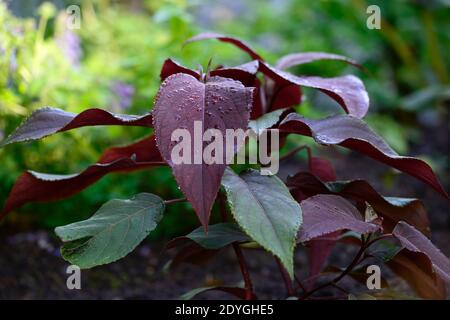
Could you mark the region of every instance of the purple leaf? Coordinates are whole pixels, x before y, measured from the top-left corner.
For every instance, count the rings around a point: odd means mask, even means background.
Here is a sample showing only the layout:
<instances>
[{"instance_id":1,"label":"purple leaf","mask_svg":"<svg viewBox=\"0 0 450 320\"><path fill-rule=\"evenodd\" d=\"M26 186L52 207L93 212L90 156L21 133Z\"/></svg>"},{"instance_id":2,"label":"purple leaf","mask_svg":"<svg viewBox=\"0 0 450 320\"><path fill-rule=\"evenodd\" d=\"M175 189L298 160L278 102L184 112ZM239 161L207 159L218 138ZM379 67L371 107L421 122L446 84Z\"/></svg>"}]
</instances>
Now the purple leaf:
<instances>
[{"instance_id":1,"label":"purple leaf","mask_svg":"<svg viewBox=\"0 0 450 320\"><path fill-rule=\"evenodd\" d=\"M341 197L333 195L316 195L305 200L300 203L303 214L303 224L300 229L298 236L298 241L304 242L341 230L349 230L363 234L378 231L381 227L378 225L364 221L359 211L348 201Z\"/></svg>"},{"instance_id":2,"label":"purple leaf","mask_svg":"<svg viewBox=\"0 0 450 320\"><path fill-rule=\"evenodd\" d=\"M358 118L363 118L367 113L369 106L369 98L363 83L360 79L352 75L343 76L331 78L325 78L314 76L296 76L292 74L273 67L263 62L260 62L260 70L269 77L273 79L278 85L284 85L293 84L306 87L316 88L328 95L342 106L347 113Z\"/></svg>"},{"instance_id":3,"label":"purple leaf","mask_svg":"<svg viewBox=\"0 0 450 320\"><path fill-rule=\"evenodd\" d=\"M199 81L190 75L180 73L168 77L161 86L153 109L155 132L158 146L162 156L170 165L180 188L192 205L205 229L208 223L210 212L220 186L221 178L225 169L226 163L225 158L210 164L206 164L202 156L205 145L202 141L194 141L198 138L194 135L194 122L200 123L201 136L208 129L218 129L224 138L226 129L247 129L252 102L253 88L246 88L239 81L217 77L212 77L205 83ZM172 149L178 144L171 140L172 133L177 129L184 129L190 133L191 143L190 163L175 163L172 158ZM223 155L225 156L226 142L223 138ZM200 144L200 152L196 154L196 144Z\"/></svg>"},{"instance_id":4,"label":"purple leaf","mask_svg":"<svg viewBox=\"0 0 450 320\"><path fill-rule=\"evenodd\" d=\"M253 50L244 42L243 41L233 37L226 36L221 34L210 32L204 32L188 39L184 44L188 44L197 41L211 39L216 39L220 41L230 43L234 45L242 50L246 52L250 55L252 59L257 60L262 60L264 59Z\"/></svg>"},{"instance_id":5,"label":"purple leaf","mask_svg":"<svg viewBox=\"0 0 450 320\"><path fill-rule=\"evenodd\" d=\"M404 221L400 221L394 229L392 233L401 242L402 246L410 251L423 253L428 257L432 264L433 269L445 282L450 283L450 260L437 248L433 245L431 241L416 229Z\"/></svg>"},{"instance_id":6,"label":"purple leaf","mask_svg":"<svg viewBox=\"0 0 450 320\"><path fill-rule=\"evenodd\" d=\"M286 69L291 67L316 61L321 60L336 60L345 62L359 68L364 69L359 63L354 60L344 56L336 54L320 52L304 52L302 53L295 53L289 54L279 59L276 65L276 68L281 69Z\"/></svg>"},{"instance_id":7,"label":"purple leaf","mask_svg":"<svg viewBox=\"0 0 450 320\"><path fill-rule=\"evenodd\" d=\"M8 213L22 206L27 203L37 201L41 202L58 200L66 198L78 193L90 185L94 184L106 174L114 172L126 172L133 171L154 166L161 165L162 159L156 146L154 137L151 136L138 142L126 147L122 147L107 149L101 157L98 163L89 167L80 173L65 175L56 175L40 173L32 171L26 171L18 178L7 200L4 208L0 216L0 221Z\"/></svg>"},{"instance_id":8,"label":"purple leaf","mask_svg":"<svg viewBox=\"0 0 450 320\"><path fill-rule=\"evenodd\" d=\"M254 87L255 85L256 75L258 71L259 67L259 63L257 60L253 60L253 61L240 65L233 67L225 67L216 69L211 71L210 74L212 76L218 76L226 78L230 78L242 82L245 86Z\"/></svg>"},{"instance_id":9,"label":"purple leaf","mask_svg":"<svg viewBox=\"0 0 450 320\"><path fill-rule=\"evenodd\" d=\"M426 235L430 235L429 223L426 211L422 203L418 199L395 198L382 197L369 183L363 180L343 181L336 181L325 184L313 175L307 172L301 172L291 177L288 177L287 184L293 194L300 192L307 197L319 194L335 194L359 202L368 202L372 207L383 219L383 227L386 232L391 232L398 221L404 220L413 225Z\"/></svg>"},{"instance_id":10,"label":"purple leaf","mask_svg":"<svg viewBox=\"0 0 450 320\"><path fill-rule=\"evenodd\" d=\"M39 139L56 133L87 126L112 125L152 127L152 117L150 113L142 116L114 114L107 111L95 108L86 110L77 115L73 113L68 112L55 108L46 107L33 112L30 117L15 130L7 139L0 143L0 147L13 143Z\"/></svg>"},{"instance_id":11,"label":"purple leaf","mask_svg":"<svg viewBox=\"0 0 450 320\"><path fill-rule=\"evenodd\" d=\"M339 145L354 150L371 157L390 166L413 176L426 183L449 200L447 193L440 184L429 165L422 160L411 157L400 156L386 144L384 140L374 132L361 120L351 116L334 116L319 120L313 120L304 118L294 113L290 113L280 124L279 131L299 134L313 137L316 142L325 145Z\"/></svg>"}]
</instances>

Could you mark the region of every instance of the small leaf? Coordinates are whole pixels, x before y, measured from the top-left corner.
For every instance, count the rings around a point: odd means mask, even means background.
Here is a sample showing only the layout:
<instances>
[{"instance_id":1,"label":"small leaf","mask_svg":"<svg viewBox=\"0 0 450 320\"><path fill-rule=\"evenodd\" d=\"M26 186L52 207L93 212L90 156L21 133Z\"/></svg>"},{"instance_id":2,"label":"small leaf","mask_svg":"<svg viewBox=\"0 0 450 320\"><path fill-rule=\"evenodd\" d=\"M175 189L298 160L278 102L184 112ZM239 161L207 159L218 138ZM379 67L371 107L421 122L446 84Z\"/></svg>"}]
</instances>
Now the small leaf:
<instances>
[{"instance_id":1,"label":"small leaf","mask_svg":"<svg viewBox=\"0 0 450 320\"><path fill-rule=\"evenodd\" d=\"M184 45L197 41L211 39L216 39L220 41L230 43L234 45L242 50L246 52L250 55L252 59L257 60L263 60L261 56L260 56L245 43L243 41L233 37L227 36L221 34L210 32L204 32L192 37L186 41L185 41Z\"/></svg>"},{"instance_id":2,"label":"small leaf","mask_svg":"<svg viewBox=\"0 0 450 320\"><path fill-rule=\"evenodd\" d=\"M432 268L430 260L425 254L418 252L414 252L403 249L391 260L386 263L393 271L407 282L417 293L421 297L425 299L446 299L446 291L445 284L440 277L437 277Z\"/></svg>"},{"instance_id":3,"label":"small leaf","mask_svg":"<svg viewBox=\"0 0 450 320\"><path fill-rule=\"evenodd\" d=\"M90 166L80 173L61 175L48 174L31 171L26 171L18 178L11 191L8 197L4 208L0 216L0 221L8 213L30 202L41 201L51 201L63 199L71 196L81 191L96 182L108 173L117 172L128 172L160 165L163 160L159 154L154 136L150 136L129 146L123 147L118 147L107 149L100 158L97 164Z\"/></svg>"},{"instance_id":4,"label":"small leaf","mask_svg":"<svg viewBox=\"0 0 450 320\"><path fill-rule=\"evenodd\" d=\"M358 118L363 118L367 113L369 106L369 97L362 81L358 78L352 75L343 76L331 78L325 78L314 76L296 76L292 74L273 67L263 62L260 62L260 71L275 81L279 85L286 85L291 84L318 89L329 96L342 106L348 114Z\"/></svg>"},{"instance_id":5,"label":"small leaf","mask_svg":"<svg viewBox=\"0 0 450 320\"><path fill-rule=\"evenodd\" d=\"M287 110L285 109L280 109L275 111L267 113L256 119L250 121L248 126L259 136L263 131L272 127L280 121L280 118L282 114Z\"/></svg>"},{"instance_id":6,"label":"small leaf","mask_svg":"<svg viewBox=\"0 0 450 320\"><path fill-rule=\"evenodd\" d=\"M56 233L65 243L61 250L63 258L71 263L83 268L88 268L112 262L124 257L134 249L157 225L162 218L164 210L164 203L162 199L152 194L141 193L129 200L112 200L103 205L92 217L86 220L55 228Z\"/></svg>"},{"instance_id":7,"label":"small leaf","mask_svg":"<svg viewBox=\"0 0 450 320\"><path fill-rule=\"evenodd\" d=\"M363 234L378 231L381 226L364 221L359 211L348 201L341 197L333 195L316 195L301 202L301 206L303 214L303 224L299 232L298 239L301 243L340 230L349 230Z\"/></svg>"},{"instance_id":8,"label":"small leaf","mask_svg":"<svg viewBox=\"0 0 450 320\"><path fill-rule=\"evenodd\" d=\"M190 75L179 73L167 78L161 86L153 109L155 132L159 150L162 156L169 164L180 188L192 205L199 219L205 228L207 228L211 209L220 187L220 181L227 163L226 159L227 149L235 150L235 146L227 146L225 131L229 129L247 129L252 104L253 88L244 87L240 82L230 79L218 77L210 77L206 83L199 81ZM208 164L203 160L203 154L206 143L202 140L204 132L210 129L219 130L222 135L221 145L223 158ZM176 163L172 158L173 147L178 147L178 143L172 140L172 135L179 128L187 131L190 137L189 141L181 141L189 146L191 150L183 150L183 156L189 156L188 160ZM216 154L220 154L218 149Z\"/></svg>"},{"instance_id":9,"label":"small leaf","mask_svg":"<svg viewBox=\"0 0 450 320\"><path fill-rule=\"evenodd\" d=\"M320 60L336 60L348 63L362 69L363 68L359 63L354 60L344 56L336 54L320 52L304 52L300 53L295 53L289 54L279 59L276 65L276 68L281 69L286 69L291 67L309 63Z\"/></svg>"},{"instance_id":10,"label":"small leaf","mask_svg":"<svg viewBox=\"0 0 450 320\"><path fill-rule=\"evenodd\" d=\"M384 140L374 132L361 120L351 116L333 116L319 120L313 120L304 118L295 113L291 113L281 122L279 128L281 132L296 133L301 135L310 136L317 142L324 145L339 145L354 150L371 157L392 167L409 174L421 180L429 185L447 199L449 199L447 194L440 184L429 165L422 160L411 157L400 156L386 144Z\"/></svg>"},{"instance_id":11,"label":"small leaf","mask_svg":"<svg viewBox=\"0 0 450 320\"><path fill-rule=\"evenodd\" d=\"M240 81L242 83L246 86L252 87L255 86L256 77L259 67L259 63L257 60L253 60L253 61L240 65L233 67L224 67L213 70L210 73L211 76L218 76L226 78L229 78Z\"/></svg>"},{"instance_id":12,"label":"small leaf","mask_svg":"<svg viewBox=\"0 0 450 320\"><path fill-rule=\"evenodd\" d=\"M88 126L111 125L134 126L152 127L152 117L150 113L142 116L114 114L104 110L94 108L86 110L77 115L73 113L68 112L55 108L46 107L33 112L30 117L23 122L7 139L0 143L0 147L13 143L40 139L58 132L66 131L77 128Z\"/></svg>"},{"instance_id":13,"label":"small leaf","mask_svg":"<svg viewBox=\"0 0 450 320\"><path fill-rule=\"evenodd\" d=\"M368 248L367 253L371 256L376 258L386 263L387 262L391 261L402 249L402 247L396 243L392 241L388 240L379 240L373 244Z\"/></svg>"},{"instance_id":14,"label":"small leaf","mask_svg":"<svg viewBox=\"0 0 450 320\"><path fill-rule=\"evenodd\" d=\"M247 171L239 176L229 168L227 168L222 179L222 184L227 192L227 199L234 217L239 225L253 240L257 242L268 251L279 257L292 279L293 277L293 256L295 245L295 238L302 221L302 216L301 209L297 202L292 198L283 182L275 176L264 176L253 170Z\"/></svg>"},{"instance_id":15,"label":"small leaf","mask_svg":"<svg viewBox=\"0 0 450 320\"><path fill-rule=\"evenodd\" d=\"M432 243L432 242L416 229L412 226L401 220L394 229L392 233L401 243L403 247L413 252L419 252L425 254L431 261L433 269L445 282L450 283L450 260L436 247Z\"/></svg>"},{"instance_id":16,"label":"small leaf","mask_svg":"<svg viewBox=\"0 0 450 320\"><path fill-rule=\"evenodd\" d=\"M207 249L219 249L224 247L234 242L251 241L239 228L236 224L230 223L220 223L218 224L210 225L208 229L208 233L206 235L203 228L198 228L189 234L184 237L195 242L201 246Z\"/></svg>"}]
</instances>

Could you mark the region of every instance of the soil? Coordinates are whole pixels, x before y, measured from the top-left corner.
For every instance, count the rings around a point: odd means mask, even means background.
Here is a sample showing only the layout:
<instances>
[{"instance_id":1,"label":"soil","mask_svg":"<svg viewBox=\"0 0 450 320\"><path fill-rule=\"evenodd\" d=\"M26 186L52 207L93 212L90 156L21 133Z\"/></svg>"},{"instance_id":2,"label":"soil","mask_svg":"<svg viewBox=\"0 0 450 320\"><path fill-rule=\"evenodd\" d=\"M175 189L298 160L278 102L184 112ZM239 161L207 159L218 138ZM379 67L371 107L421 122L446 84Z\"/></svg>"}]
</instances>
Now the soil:
<instances>
[{"instance_id":1,"label":"soil","mask_svg":"<svg viewBox=\"0 0 450 320\"><path fill-rule=\"evenodd\" d=\"M165 272L163 267L173 254L173 252L162 253L162 244L145 241L132 253L125 258L109 265L82 271L82 290L69 290L66 286L66 269L68 265L59 255L59 243L52 233L46 230L22 231L13 231L9 228L0 228L0 299L174 299L194 288L210 285L221 284L233 285L241 281L240 271L232 250L226 249L222 251L204 266L182 265L169 272ZM386 195L408 197L415 196L422 199L429 212L433 235L433 241L443 252L446 256L450 256L450 222L448 202L416 180L404 175L393 174L387 167L372 160L354 153L344 154L328 148L327 155L335 164L340 180L364 178L373 184L377 190ZM270 255L261 251L248 249L245 253L258 298L263 299L286 299L286 292L275 261ZM443 134L431 133L432 148L426 143L426 151L416 146L413 151L419 154L425 151L429 154L437 151L448 156L448 127L445 125L437 130ZM347 265L355 253L355 248L351 246L337 245L330 260L331 264L343 267ZM295 255L297 275L302 279L306 278L307 266L307 249L300 247ZM382 267L382 272L392 288L414 295L404 282L393 276L388 269ZM362 285L351 279L343 279L341 286L353 293L368 291ZM198 295L199 299L233 298L225 293L211 291ZM297 172L301 167L293 162L284 163L286 169L280 175ZM322 296L341 293L335 289L326 289L321 292ZM445 188L449 190L449 176L440 176ZM389 189L383 182L393 176L393 181ZM434 139L437 135L447 139ZM326 280L325 275L318 282Z\"/></svg>"}]
</instances>

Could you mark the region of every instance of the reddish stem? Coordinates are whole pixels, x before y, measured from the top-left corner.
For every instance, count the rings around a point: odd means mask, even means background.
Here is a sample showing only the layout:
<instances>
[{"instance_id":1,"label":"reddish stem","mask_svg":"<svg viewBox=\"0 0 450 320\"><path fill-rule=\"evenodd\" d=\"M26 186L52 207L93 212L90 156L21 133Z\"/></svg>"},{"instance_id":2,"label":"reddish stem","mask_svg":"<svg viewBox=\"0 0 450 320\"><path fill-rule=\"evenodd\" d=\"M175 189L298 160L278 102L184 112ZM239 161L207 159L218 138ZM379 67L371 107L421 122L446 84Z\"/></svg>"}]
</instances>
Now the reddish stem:
<instances>
[{"instance_id":1,"label":"reddish stem","mask_svg":"<svg viewBox=\"0 0 450 320\"><path fill-rule=\"evenodd\" d=\"M165 200L164 203L166 205L176 203L188 201L187 200L186 198L176 198L178 199Z\"/></svg>"},{"instance_id":2,"label":"reddish stem","mask_svg":"<svg viewBox=\"0 0 450 320\"><path fill-rule=\"evenodd\" d=\"M292 281L288 273L282 264L278 257L274 257L276 261L281 274L289 297L295 296L295 291L292 285Z\"/></svg>"}]
</instances>

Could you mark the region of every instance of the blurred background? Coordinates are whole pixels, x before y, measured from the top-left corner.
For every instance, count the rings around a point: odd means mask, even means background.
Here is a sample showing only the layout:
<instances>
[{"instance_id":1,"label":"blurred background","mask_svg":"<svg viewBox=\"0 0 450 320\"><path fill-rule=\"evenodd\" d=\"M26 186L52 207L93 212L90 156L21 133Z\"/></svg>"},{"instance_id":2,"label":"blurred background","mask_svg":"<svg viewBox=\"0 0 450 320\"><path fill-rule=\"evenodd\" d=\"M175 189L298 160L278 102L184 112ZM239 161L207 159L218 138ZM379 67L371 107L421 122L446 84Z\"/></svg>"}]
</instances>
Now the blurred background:
<instances>
[{"instance_id":1,"label":"blurred background","mask_svg":"<svg viewBox=\"0 0 450 320\"><path fill-rule=\"evenodd\" d=\"M205 66L212 57L213 64L232 65L248 61L249 57L232 46L214 41L196 43L182 48L183 41L200 31L212 31L234 35L248 42L272 64L285 53L306 51L322 51L342 54L361 62L368 70L367 74L338 62L317 62L292 70L303 74L334 76L349 73L357 75L364 81L371 100L367 122L400 154L417 156L426 160L436 170L447 191L449 184L450 27L450 3L446 0L402 0L396 1L332 0L303 1L293 0L221 0L217 1L185 0L76 1L0 0L0 140L6 136L34 110L48 105L77 113L89 107L100 107L118 113L142 114L150 110L160 82L159 73L163 61L169 56L190 67ZM85 128L53 136L37 142L13 145L0 149L0 202L2 206L16 178L26 169L49 173L75 173L94 163L103 150L109 146L128 144L150 132L141 128ZM10 214L1 227L8 233L39 229L45 230L89 217L103 203L113 198L127 198L144 190L167 198L181 197L168 168L156 168L127 175L111 174L73 198L48 204L32 204ZM449 230L448 204L409 178L405 179L386 167L340 152L332 154L340 179L363 178L375 184L383 194L425 198L434 229ZM181 204L172 208L152 237L163 238L188 231L197 223L188 205ZM306 90L307 99L297 110L305 115L313 118L340 112L332 100L320 93ZM374 3L381 8L382 29L368 29L366 8ZM81 8L81 28L72 30L66 27L67 7L75 4ZM288 147L300 141L289 141Z\"/></svg>"}]
</instances>

